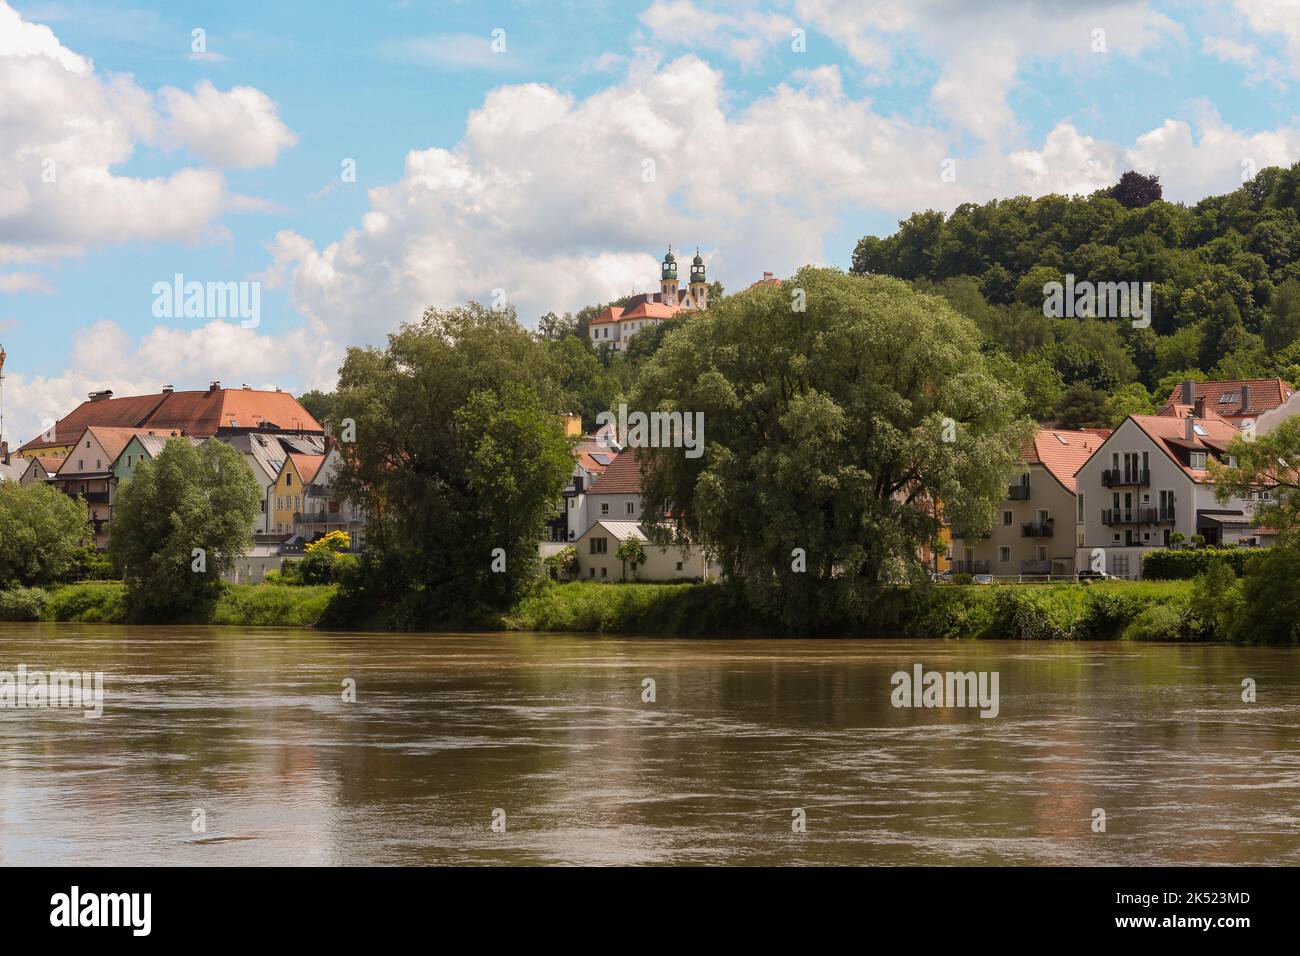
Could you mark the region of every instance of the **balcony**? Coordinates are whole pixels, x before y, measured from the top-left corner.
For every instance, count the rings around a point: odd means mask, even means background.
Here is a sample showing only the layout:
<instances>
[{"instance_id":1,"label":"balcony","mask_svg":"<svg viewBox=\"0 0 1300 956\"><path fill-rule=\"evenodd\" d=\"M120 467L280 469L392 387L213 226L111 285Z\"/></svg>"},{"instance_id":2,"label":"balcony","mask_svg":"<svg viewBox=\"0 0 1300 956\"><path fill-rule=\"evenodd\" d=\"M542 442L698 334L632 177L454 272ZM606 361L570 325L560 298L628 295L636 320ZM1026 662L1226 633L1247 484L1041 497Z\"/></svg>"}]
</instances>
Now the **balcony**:
<instances>
[{"instance_id":1,"label":"balcony","mask_svg":"<svg viewBox=\"0 0 1300 956\"><path fill-rule=\"evenodd\" d=\"M1109 526L1127 524L1153 524L1173 521L1173 510L1169 509L1162 513L1157 507L1137 507L1135 508L1104 509L1102 513L1102 523Z\"/></svg>"},{"instance_id":2,"label":"balcony","mask_svg":"<svg viewBox=\"0 0 1300 956\"><path fill-rule=\"evenodd\" d=\"M955 560L953 563L953 569L954 573L986 574L989 573L990 561L973 561Z\"/></svg>"},{"instance_id":3,"label":"balcony","mask_svg":"<svg viewBox=\"0 0 1300 956\"><path fill-rule=\"evenodd\" d=\"M94 504L105 504L109 503L109 492L105 491L94 491L90 492L76 492L75 494L83 498L87 503Z\"/></svg>"},{"instance_id":4,"label":"balcony","mask_svg":"<svg viewBox=\"0 0 1300 956\"><path fill-rule=\"evenodd\" d=\"M1054 519L1050 519L1046 522L1033 522L1021 524L1021 537L1052 537L1054 532Z\"/></svg>"},{"instance_id":5,"label":"balcony","mask_svg":"<svg viewBox=\"0 0 1300 956\"><path fill-rule=\"evenodd\" d=\"M1030 487L1027 481L1021 482L1009 485L1007 496L1008 500L1019 501L1029 500L1030 494Z\"/></svg>"},{"instance_id":6,"label":"balcony","mask_svg":"<svg viewBox=\"0 0 1300 956\"><path fill-rule=\"evenodd\" d=\"M1107 469L1102 472L1102 485L1107 488L1123 486L1140 486L1144 487L1150 485L1150 469Z\"/></svg>"},{"instance_id":7,"label":"balcony","mask_svg":"<svg viewBox=\"0 0 1300 956\"><path fill-rule=\"evenodd\" d=\"M316 512L312 513L293 513L293 524L322 525L327 525L343 527L349 523L349 519L341 512Z\"/></svg>"}]
</instances>

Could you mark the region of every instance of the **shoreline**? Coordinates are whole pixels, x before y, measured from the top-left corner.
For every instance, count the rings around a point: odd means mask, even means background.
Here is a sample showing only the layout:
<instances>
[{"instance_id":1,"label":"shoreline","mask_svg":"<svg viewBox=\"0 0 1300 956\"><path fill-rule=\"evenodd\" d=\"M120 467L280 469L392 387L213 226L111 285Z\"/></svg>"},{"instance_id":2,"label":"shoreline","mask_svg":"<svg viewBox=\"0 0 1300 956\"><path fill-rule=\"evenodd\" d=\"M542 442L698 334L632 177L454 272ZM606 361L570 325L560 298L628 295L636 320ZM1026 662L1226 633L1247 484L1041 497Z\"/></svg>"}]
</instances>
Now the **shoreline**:
<instances>
[{"instance_id":1,"label":"shoreline","mask_svg":"<svg viewBox=\"0 0 1300 956\"><path fill-rule=\"evenodd\" d=\"M874 609L870 618L819 630L791 629L747 607L735 590L721 584L594 583L590 582L546 583L490 624L457 624L419 629L428 633L560 632L663 637L986 640L1117 641L1200 643L1235 643L1194 627L1192 580L970 585L942 585L892 590ZM380 611L367 620L323 622L339 589L336 585L227 584L216 604L195 618L151 623L161 626L228 626L398 633L415 630L380 626ZM84 623L122 625L128 621L125 586L119 581L73 583L44 591L37 589L0 590L0 621L19 623Z\"/></svg>"}]
</instances>

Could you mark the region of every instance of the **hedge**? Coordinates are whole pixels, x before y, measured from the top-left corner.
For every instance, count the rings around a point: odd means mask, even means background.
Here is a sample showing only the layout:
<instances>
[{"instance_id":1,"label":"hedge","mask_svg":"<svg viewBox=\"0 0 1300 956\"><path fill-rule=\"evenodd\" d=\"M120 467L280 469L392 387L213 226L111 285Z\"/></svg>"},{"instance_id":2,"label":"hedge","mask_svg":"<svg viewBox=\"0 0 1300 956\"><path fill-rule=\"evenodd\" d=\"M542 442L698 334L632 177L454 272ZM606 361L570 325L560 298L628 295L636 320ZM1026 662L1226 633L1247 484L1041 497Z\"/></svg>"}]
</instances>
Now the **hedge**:
<instances>
[{"instance_id":1,"label":"hedge","mask_svg":"<svg viewBox=\"0 0 1300 956\"><path fill-rule=\"evenodd\" d=\"M1145 554L1142 561L1142 573L1144 578L1151 580L1187 580L1192 579L1207 571L1213 563L1224 563L1239 576L1245 575L1247 562L1252 558L1266 552L1265 548L1211 548L1190 549L1158 549Z\"/></svg>"}]
</instances>

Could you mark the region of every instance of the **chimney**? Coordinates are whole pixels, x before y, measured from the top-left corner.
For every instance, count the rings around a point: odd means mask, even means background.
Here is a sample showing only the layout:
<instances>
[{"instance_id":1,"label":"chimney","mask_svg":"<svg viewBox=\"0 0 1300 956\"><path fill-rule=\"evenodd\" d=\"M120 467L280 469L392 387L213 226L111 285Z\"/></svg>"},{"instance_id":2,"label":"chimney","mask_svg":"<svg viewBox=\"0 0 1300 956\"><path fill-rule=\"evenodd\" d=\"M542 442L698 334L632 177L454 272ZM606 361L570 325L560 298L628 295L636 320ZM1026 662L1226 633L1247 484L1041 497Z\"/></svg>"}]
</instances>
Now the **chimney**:
<instances>
[{"instance_id":1,"label":"chimney","mask_svg":"<svg viewBox=\"0 0 1300 956\"><path fill-rule=\"evenodd\" d=\"M766 271L763 274L763 281L768 281L773 279L774 275L772 272Z\"/></svg>"},{"instance_id":2,"label":"chimney","mask_svg":"<svg viewBox=\"0 0 1300 956\"><path fill-rule=\"evenodd\" d=\"M1185 432L1184 437L1186 441L1190 442L1194 440L1195 436L1194 427L1195 419L1193 414L1189 411L1188 415L1184 418L1185 426Z\"/></svg>"},{"instance_id":3,"label":"chimney","mask_svg":"<svg viewBox=\"0 0 1300 956\"><path fill-rule=\"evenodd\" d=\"M215 380L210 383L209 394L214 393L220 389L221 384L219 380Z\"/></svg>"},{"instance_id":4,"label":"chimney","mask_svg":"<svg viewBox=\"0 0 1300 956\"><path fill-rule=\"evenodd\" d=\"M174 385L168 384L163 386L161 390L163 394L172 394L174 391Z\"/></svg>"},{"instance_id":5,"label":"chimney","mask_svg":"<svg viewBox=\"0 0 1300 956\"><path fill-rule=\"evenodd\" d=\"M1205 396L1198 396L1193 403L1194 413L1197 418L1205 418Z\"/></svg>"},{"instance_id":6,"label":"chimney","mask_svg":"<svg viewBox=\"0 0 1300 956\"><path fill-rule=\"evenodd\" d=\"M110 390L103 390L94 392L88 394L88 397L91 402L100 402L111 398L114 393Z\"/></svg>"},{"instance_id":7,"label":"chimney","mask_svg":"<svg viewBox=\"0 0 1300 956\"><path fill-rule=\"evenodd\" d=\"M1183 380L1181 387L1181 393L1180 404L1191 406L1194 402L1195 392L1195 382L1192 380Z\"/></svg>"},{"instance_id":8,"label":"chimney","mask_svg":"<svg viewBox=\"0 0 1300 956\"><path fill-rule=\"evenodd\" d=\"M1249 384L1243 384L1241 391L1241 414L1245 415L1249 412L1251 392Z\"/></svg>"}]
</instances>

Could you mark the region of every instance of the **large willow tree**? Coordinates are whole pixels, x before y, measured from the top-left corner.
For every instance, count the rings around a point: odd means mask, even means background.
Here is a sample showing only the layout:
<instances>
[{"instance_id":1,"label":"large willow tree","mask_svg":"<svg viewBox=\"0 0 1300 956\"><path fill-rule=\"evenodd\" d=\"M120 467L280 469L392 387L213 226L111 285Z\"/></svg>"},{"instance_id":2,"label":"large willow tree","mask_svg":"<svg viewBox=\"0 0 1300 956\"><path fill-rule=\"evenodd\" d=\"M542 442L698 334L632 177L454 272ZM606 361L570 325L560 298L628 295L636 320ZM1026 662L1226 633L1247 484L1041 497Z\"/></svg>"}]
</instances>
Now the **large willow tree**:
<instances>
[{"instance_id":1,"label":"large willow tree","mask_svg":"<svg viewBox=\"0 0 1300 956\"><path fill-rule=\"evenodd\" d=\"M660 449L645 476L646 512L714 550L728 576L743 585L751 602L795 628L867 617L872 599L892 582L916 578L921 570L920 549L937 538L936 504L957 528L988 528L1031 424L1017 416L1024 398L999 380L981 353L978 329L939 298L920 294L898 279L856 277L828 269L806 268L780 286L763 285L729 298L672 333L642 373L635 402L640 409L704 412L705 455L689 459L681 449Z\"/></svg>"}]
</instances>

